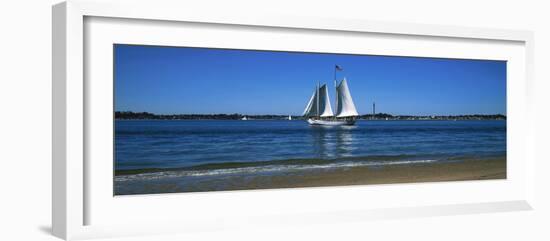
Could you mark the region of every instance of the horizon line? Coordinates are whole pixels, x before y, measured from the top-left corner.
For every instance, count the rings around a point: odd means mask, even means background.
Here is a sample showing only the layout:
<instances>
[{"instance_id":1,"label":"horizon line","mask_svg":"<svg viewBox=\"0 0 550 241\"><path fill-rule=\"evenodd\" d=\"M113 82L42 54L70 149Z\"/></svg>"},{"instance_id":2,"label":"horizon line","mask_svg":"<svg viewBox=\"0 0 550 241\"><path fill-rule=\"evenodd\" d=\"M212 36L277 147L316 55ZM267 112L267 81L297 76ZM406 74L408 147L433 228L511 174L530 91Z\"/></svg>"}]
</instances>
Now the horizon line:
<instances>
[{"instance_id":1,"label":"horizon line","mask_svg":"<svg viewBox=\"0 0 550 241\"><path fill-rule=\"evenodd\" d=\"M267 115L278 116L289 116L287 115L296 116L305 116L300 114L299 115L293 114L244 114L236 112L232 113L181 113L161 114L145 111L115 111L113 112L128 113L132 113L136 114L145 113L155 115L212 115L230 115L253 116L263 116ZM499 115L506 116L508 115L500 113L484 114L479 113L469 114L413 114L394 114L381 112L373 114L375 115L382 114L386 115L399 116L471 116L478 115L482 116ZM373 115L371 112L366 114L360 114L357 116Z\"/></svg>"}]
</instances>

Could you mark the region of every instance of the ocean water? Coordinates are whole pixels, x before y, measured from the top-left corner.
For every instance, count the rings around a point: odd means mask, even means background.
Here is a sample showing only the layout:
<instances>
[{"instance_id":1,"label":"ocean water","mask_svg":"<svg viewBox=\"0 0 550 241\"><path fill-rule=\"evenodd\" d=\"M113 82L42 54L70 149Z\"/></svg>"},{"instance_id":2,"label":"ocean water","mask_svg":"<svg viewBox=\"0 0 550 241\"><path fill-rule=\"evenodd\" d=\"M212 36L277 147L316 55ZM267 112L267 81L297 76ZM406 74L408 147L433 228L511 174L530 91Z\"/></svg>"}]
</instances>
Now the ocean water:
<instances>
[{"instance_id":1,"label":"ocean water","mask_svg":"<svg viewBox=\"0 0 550 241\"><path fill-rule=\"evenodd\" d=\"M363 166L403 165L439 162L448 162L495 157L502 157L506 155L506 121L359 121L353 126L311 126L300 120L252 120L246 121L218 120L118 120L115 123L115 170L117 174L115 182L188 176L206 178L210 176L256 174L302 170L308 170Z\"/></svg>"}]
</instances>

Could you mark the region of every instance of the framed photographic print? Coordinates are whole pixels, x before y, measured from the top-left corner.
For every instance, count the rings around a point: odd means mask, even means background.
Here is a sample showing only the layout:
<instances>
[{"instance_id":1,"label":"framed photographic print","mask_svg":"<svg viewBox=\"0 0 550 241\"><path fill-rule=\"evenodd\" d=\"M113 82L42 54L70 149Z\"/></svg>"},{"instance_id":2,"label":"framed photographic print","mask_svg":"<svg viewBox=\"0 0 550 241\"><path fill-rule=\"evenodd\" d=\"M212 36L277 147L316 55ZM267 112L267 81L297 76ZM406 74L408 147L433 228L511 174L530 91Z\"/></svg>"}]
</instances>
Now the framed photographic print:
<instances>
[{"instance_id":1,"label":"framed photographic print","mask_svg":"<svg viewBox=\"0 0 550 241\"><path fill-rule=\"evenodd\" d=\"M114 137L115 195L330 186L469 180L506 179L506 61L315 53L114 44L114 92L115 124Z\"/></svg>"},{"instance_id":2,"label":"framed photographic print","mask_svg":"<svg viewBox=\"0 0 550 241\"><path fill-rule=\"evenodd\" d=\"M532 40L531 32L347 20L270 16L212 16L177 3L162 5L139 3L116 8L110 3L70 1L53 7L54 67L53 227L55 235L67 239L173 232L183 232L239 226L269 226L290 219L301 222L337 221L352 218L361 220L531 209L534 160L530 147L533 140L529 116ZM153 6L160 10L153 13L146 10Z\"/></svg>"}]
</instances>

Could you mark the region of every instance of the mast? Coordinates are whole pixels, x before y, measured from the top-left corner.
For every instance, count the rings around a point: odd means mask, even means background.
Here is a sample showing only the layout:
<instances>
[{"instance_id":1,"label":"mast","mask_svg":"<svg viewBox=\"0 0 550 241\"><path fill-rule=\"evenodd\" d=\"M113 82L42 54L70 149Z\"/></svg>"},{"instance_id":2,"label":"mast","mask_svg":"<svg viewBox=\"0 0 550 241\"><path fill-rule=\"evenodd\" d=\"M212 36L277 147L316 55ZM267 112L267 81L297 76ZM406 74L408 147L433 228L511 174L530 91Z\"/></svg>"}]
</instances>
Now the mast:
<instances>
[{"instance_id":1,"label":"mast","mask_svg":"<svg viewBox=\"0 0 550 241\"><path fill-rule=\"evenodd\" d=\"M335 65L334 72L334 85L335 89L337 86L336 76L336 72L338 68L337 69L337 65Z\"/></svg>"},{"instance_id":2,"label":"mast","mask_svg":"<svg viewBox=\"0 0 550 241\"><path fill-rule=\"evenodd\" d=\"M320 118L319 99L320 91L319 93L320 83L318 80L318 84L316 89L317 93L317 113L319 120Z\"/></svg>"},{"instance_id":3,"label":"mast","mask_svg":"<svg viewBox=\"0 0 550 241\"><path fill-rule=\"evenodd\" d=\"M341 71L343 70L339 65L335 64L334 69L334 78L335 96L335 106L337 111L339 107L339 103L338 98L339 100L338 89L337 81L336 77L337 71ZM336 119L336 114L335 117Z\"/></svg>"},{"instance_id":4,"label":"mast","mask_svg":"<svg viewBox=\"0 0 550 241\"><path fill-rule=\"evenodd\" d=\"M338 94L337 87L336 72L338 69L337 65L335 65L334 70L334 80L335 96L335 106L338 110ZM334 117L336 118L336 114Z\"/></svg>"}]
</instances>

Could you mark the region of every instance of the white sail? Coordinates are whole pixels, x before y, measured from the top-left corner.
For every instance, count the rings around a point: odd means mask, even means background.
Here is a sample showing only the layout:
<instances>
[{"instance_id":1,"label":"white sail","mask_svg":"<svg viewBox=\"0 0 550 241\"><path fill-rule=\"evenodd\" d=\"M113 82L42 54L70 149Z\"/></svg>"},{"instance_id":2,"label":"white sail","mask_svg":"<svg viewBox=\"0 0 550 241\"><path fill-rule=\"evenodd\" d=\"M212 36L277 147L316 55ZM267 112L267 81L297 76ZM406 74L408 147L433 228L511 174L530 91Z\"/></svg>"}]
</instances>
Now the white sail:
<instances>
[{"instance_id":1,"label":"white sail","mask_svg":"<svg viewBox=\"0 0 550 241\"><path fill-rule=\"evenodd\" d=\"M317 116L317 97L318 89L316 88L311 97L303 113L303 116L308 116L306 117L313 116Z\"/></svg>"},{"instance_id":2,"label":"white sail","mask_svg":"<svg viewBox=\"0 0 550 241\"><path fill-rule=\"evenodd\" d=\"M327 86L326 84L322 84L324 85L320 87L319 92L319 108L320 116L323 117L330 117L334 116L333 112L331 107L330 100L328 93Z\"/></svg>"},{"instance_id":3,"label":"white sail","mask_svg":"<svg viewBox=\"0 0 550 241\"><path fill-rule=\"evenodd\" d=\"M339 117L348 117L357 116L359 115L356 109L348 87L345 77L337 87L336 116Z\"/></svg>"},{"instance_id":4,"label":"white sail","mask_svg":"<svg viewBox=\"0 0 550 241\"><path fill-rule=\"evenodd\" d=\"M334 116L331 106L329 97L326 85L323 85L313 93L303 113L303 115L308 117L313 116L329 117Z\"/></svg>"}]
</instances>

